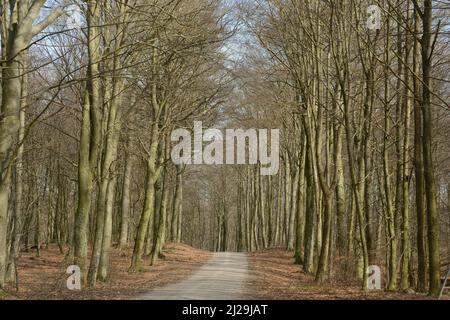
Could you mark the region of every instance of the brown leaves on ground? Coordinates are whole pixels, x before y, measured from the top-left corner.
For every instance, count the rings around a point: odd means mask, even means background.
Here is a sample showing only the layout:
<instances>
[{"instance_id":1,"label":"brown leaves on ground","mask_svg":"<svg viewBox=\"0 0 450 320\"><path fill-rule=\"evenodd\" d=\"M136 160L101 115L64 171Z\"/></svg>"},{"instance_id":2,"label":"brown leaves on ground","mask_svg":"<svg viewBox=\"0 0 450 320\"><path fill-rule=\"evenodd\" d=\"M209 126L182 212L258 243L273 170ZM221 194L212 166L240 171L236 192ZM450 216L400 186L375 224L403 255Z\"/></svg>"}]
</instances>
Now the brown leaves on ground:
<instances>
[{"instance_id":1,"label":"brown leaves on ground","mask_svg":"<svg viewBox=\"0 0 450 320\"><path fill-rule=\"evenodd\" d=\"M264 299L296 300L299 299L309 300L356 299L397 299L401 300L420 299L431 299L424 294L406 294L398 292L388 292L380 290L374 290L366 293L358 287L357 283L350 284L342 281L335 281L322 285L315 283L314 277L303 272L302 266L294 264L293 252L278 248L265 250L261 252L251 253L248 254L249 260L250 278L247 284L246 294L249 298Z\"/></svg>"},{"instance_id":2,"label":"brown leaves on ground","mask_svg":"<svg viewBox=\"0 0 450 320\"><path fill-rule=\"evenodd\" d=\"M50 245L48 249L41 249L41 257L36 257L36 251L22 252L18 262L19 286L18 292L13 288L8 288L6 295L0 297L4 299L133 299L141 294L149 291L153 288L184 279L205 262L210 256L209 252L196 249L186 245L169 243L165 245L161 259L153 266L144 265L142 272L132 273L127 272L131 258L132 247L125 250L111 249L110 258L111 256L109 279L105 282L97 282L96 288L86 288L80 291L67 290L66 281L69 276L66 272L67 267L71 264L59 251L58 246Z\"/></svg>"},{"instance_id":3,"label":"brown leaves on ground","mask_svg":"<svg viewBox=\"0 0 450 320\"><path fill-rule=\"evenodd\" d=\"M70 264L60 252L57 246L51 244L48 249L41 249L41 257L36 257L36 251L22 252L18 261L19 283L18 293L13 287L8 288L6 294L0 294L0 299L133 299L154 288L185 279L204 263L212 256L210 252L195 249L186 245L169 243L165 247L161 258L154 267L145 265L141 273L127 273L132 251L131 247L125 250L111 249L110 278L105 282L99 282L95 288L86 288L81 291L72 291L67 289L66 280L68 276L66 269ZM406 294L398 292L375 291L363 292L358 286L358 282L350 283L340 280L331 281L323 286L314 282L314 277L303 272L302 267L294 264L293 252L282 249L269 249L260 252L248 253L250 274L245 293L249 299L403 299L430 299L424 294Z\"/></svg>"}]
</instances>

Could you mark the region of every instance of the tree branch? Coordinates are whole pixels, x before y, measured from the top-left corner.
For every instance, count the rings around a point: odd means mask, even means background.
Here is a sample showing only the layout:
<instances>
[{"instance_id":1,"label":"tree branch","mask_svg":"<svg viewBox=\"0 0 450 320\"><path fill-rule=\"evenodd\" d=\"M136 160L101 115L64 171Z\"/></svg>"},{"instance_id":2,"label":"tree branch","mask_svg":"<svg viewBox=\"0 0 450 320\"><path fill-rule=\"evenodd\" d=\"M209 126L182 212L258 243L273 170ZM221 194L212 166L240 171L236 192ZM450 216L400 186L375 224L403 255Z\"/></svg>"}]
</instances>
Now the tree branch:
<instances>
[{"instance_id":1,"label":"tree branch","mask_svg":"<svg viewBox=\"0 0 450 320\"><path fill-rule=\"evenodd\" d=\"M37 24L32 27L32 35L34 36L36 35L45 29L63 14L64 14L64 12L61 8L57 8L48 15L47 16L44 20Z\"/></svg>"}]
</instances>

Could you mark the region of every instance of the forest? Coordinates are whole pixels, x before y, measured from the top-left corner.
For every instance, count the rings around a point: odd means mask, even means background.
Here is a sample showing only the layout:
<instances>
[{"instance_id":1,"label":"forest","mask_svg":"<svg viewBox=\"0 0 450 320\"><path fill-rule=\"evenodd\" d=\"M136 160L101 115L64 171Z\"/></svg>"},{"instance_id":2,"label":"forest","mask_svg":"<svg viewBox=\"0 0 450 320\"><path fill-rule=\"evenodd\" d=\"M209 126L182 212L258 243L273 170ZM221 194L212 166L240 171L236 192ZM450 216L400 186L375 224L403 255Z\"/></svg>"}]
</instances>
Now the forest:
<instances>
[{"instance_id":1,"label":"forest","mask_svg":"<svg viewBox=\"0 0 450 320\"><path fill-rule=\"evenodd\" d=\"M176 250L194 250L198 256L238 251L252 264L261 252L268 256L285 253L290 269L300 272L321 289L339 282L363 293L370 291L370 265L381 268L382 294L417 294L421 297L438 297L450 264L450 2L439 0L0 0L1 77L0 110L0 298L25 286L31 261L45 264L47 252L53 252L65 267L54 272L64 273L69 264L80 267L82 289L107 286L113 274L112 259L125 257L119 271L137 277L169 263ZM176 130L191 134L197 146L208 148L219 140L225 148L216 148L209 162L204 154L197 160L196 148L181 151L190 161L173 162ZM233 129L243 133L244 156L229 159L225 132ZM270 135L256 144L270 163L252 155L251 129L260 135L264 128ZM199 122L204 130L216 128L212 136L194 133ZM269 174L262 174L268 163L273 167Z\"/></svg>"}]
</instances>

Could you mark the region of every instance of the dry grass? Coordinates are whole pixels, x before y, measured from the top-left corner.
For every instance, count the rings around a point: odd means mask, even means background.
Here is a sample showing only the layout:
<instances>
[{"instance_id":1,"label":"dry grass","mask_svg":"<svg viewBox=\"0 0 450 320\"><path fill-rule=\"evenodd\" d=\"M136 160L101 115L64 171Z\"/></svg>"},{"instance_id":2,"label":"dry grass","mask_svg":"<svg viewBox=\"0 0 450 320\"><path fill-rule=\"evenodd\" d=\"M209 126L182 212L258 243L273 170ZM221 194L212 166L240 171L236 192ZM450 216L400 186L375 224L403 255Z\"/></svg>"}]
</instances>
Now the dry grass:
<instances>
[{"instance_id":1,"label":"dry grass","mask_svg":"<svg viewBox=\"0 0 450 320\"><path fill-rule=\"evenodd\" d=\"M23 252L18 260L19 292L12 288L8 288L6 293L0 299L131 299L156 287L183 279L193 272L210 257L210 253L190 247L186 245L169 243L165 246L161 259L153 266L145 266L142 272L132 273L127 272L131 256L132 249L122 250L112 249L111 253L110 278L105 282L99 282L95 288L87 288L80 291L69 291L66 286L66 280L69 275L65 273L66 269L70 264L64 258L56 246L51 245L48 249L41 250L41 257L36 257L35 251Z\"/></svg>"}]
</instances>

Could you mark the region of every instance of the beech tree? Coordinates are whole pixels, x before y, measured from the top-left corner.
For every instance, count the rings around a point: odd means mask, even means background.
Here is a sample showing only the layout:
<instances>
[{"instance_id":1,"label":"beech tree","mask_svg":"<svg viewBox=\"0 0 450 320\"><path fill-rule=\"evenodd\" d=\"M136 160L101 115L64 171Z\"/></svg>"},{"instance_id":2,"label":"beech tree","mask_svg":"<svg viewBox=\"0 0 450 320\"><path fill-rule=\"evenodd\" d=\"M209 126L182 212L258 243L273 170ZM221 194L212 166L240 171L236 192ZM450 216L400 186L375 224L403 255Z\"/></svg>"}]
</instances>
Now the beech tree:
<instances>
[{"instance_id":1,"label":"beech tree","mask_svg":"<svg viewBox=\"0 0 450 320\"><path fill-rule=\"evenodd\" d=\"M336 281L358 282L361 290L367 290L369 265L381 266L384 290L418 291L437 296L450 247L449 108L449 72L448 9L444 3L427 0L328 0L261 0L253 1L179 0L67 1L1 1L0 219L0 290L10 283L19 285L16 261L24 250L39 256L54 244L68 263L80 266L84 288L108 280L111 248L118 247L123 255L130 254L128 271L133 273L158 264L167 242L185 243L206 250L250 252L279 247L292 255L292 263L320 285ZM201 121L204 129L279 129L279 169L274 175L262 176L263 162L250 163L250 145L245 144L246 163L219 165L172 162L172 132L179 128L193 134L196 121ZM77 25L69 23L74 10L78 12ZM193 158L197 150L191 150L182 157Z\"/></svg>"}]
</instances>

